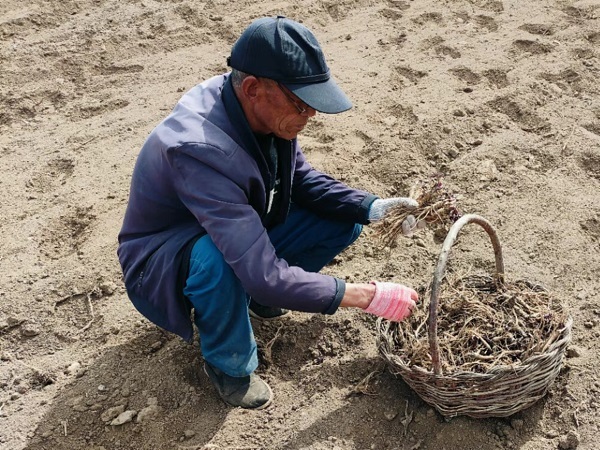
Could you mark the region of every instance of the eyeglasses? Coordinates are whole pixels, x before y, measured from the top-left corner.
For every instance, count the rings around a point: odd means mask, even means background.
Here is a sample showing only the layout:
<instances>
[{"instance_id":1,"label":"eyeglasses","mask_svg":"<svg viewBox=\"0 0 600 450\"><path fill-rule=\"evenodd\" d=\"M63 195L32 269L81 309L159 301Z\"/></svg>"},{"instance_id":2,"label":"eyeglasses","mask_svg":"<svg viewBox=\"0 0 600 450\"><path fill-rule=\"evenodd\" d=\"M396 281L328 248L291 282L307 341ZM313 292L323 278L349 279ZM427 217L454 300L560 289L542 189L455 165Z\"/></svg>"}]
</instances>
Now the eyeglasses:
<instances>
[{"instance_id":1,"label":"eyeglasses","mask_svg":"<svg viewBox=\"0 0 600 450\"><path fill-rule=\"evenodd\" d=\"M307 112L308 108L309 107L302 106L299 104L297 102L288 92L280 83L276 83L278 87L295 107L298 111L299 114L301 115Z\"/></svg>"}]
</instances>

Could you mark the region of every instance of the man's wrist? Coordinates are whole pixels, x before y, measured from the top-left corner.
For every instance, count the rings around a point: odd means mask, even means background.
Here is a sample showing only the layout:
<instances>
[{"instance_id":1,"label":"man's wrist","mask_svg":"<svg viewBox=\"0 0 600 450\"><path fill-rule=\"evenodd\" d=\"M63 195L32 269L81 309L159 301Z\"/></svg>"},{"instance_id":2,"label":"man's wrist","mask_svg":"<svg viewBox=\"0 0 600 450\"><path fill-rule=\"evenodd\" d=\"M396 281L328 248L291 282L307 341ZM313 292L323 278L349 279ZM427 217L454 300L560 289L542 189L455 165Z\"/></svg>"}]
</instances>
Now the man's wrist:
<instances>
[{"instance_id":1,"label":"man's wrist","mask_svg":"<svg viewBox=\"0 0 600 450\"><path fill-rule=\"evenodd\" d=\"M363 309L368 308L375 294L375 285L370 283L348 283L346 286L346 290L340 306L345 307L355 307Z\"/></svg>"}]
</instances>

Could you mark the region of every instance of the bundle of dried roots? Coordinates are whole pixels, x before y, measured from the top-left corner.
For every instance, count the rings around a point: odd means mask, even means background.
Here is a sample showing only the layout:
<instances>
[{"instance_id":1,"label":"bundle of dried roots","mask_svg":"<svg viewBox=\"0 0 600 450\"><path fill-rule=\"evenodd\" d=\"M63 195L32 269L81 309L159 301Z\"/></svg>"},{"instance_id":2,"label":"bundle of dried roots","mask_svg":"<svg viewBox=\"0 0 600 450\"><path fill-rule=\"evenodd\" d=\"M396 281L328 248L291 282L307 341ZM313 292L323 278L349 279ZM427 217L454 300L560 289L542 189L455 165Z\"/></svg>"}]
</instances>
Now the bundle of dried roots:
<instances>
[{"instance_id":1,"label":"bundle of dried roots","mask_svg":"<svg viewBox=\"0 0 600 450\"><path fill-rule=\"evenodd\" d=\"M470 275L456 278L453 282L445 278L443 292L439 299L437 332L443 373L469 372L486 373L494 366L509 366L523 361L530 356L543 352L558 338L566 320L566 315L559 302L540 286L524 281L499 284L496 279L486 275ZM398 324L396 339L399 344L397 355L409 366L416 365L431 370L432 366L429 351L428 328L428 308L417 308L409 319Z\"/></svg>"},{"instance_id":2,"label":"bundle of dried roots","mask_svg":"<svg viewBox=\"0 0 600 450\"><path fill-rule=\"evenodd\" d=\"M457 206L457 196L451 192L443 185L440 177L434 177L430 180L418 182L411 190L409 196L417 201L418 205L415 209L402 206L396 206L389 209L381 221L377 222L373 227L377 236L387 245L391 245L402 235L408 231L413 231L425 224L434 230L441 229L446 230L462 215ZM414 217L411 230L402 229L407 226L409 216Z\"/></svg>"}]
</instances>

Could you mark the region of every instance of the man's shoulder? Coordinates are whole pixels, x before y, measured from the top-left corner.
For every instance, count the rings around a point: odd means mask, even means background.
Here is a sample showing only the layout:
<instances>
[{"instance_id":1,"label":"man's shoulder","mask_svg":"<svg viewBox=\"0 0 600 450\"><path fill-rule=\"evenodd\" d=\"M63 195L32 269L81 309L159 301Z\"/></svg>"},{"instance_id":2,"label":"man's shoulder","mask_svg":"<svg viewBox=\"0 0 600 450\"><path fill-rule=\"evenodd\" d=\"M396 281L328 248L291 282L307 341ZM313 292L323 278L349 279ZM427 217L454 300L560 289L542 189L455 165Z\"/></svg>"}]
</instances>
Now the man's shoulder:
<instances>
[{"instance_id":1,"label":"man's shoulder","mask_svg":"<svg viewBox=\"0 0 600 450\"><path fill-rule=\"evenodd\" d=\"M201 111L206 111L212 109L212 107L220 103L222 104L221 93L227 78L227 74L222 74L210 78L196 85L190 89L182 96L178 102L178 105L183 104L193 109Z\"/></svg>"},{"instance_id":2,"label":"man's shoulder","mask_svg":"<svg viewBox=\"0 0 600 450\"><path fill-rule=\"evenodd\" d=\"M209 150L214 149L227 154L237 151L238 147L232 135L233 127L222 102L221 91L225 78L224 74L212 78L194 87L183 96L170 114L151 133L150 140L160 143L163 148L172 150L184 147L205 147Z\"/></svg>"}]
</instances>

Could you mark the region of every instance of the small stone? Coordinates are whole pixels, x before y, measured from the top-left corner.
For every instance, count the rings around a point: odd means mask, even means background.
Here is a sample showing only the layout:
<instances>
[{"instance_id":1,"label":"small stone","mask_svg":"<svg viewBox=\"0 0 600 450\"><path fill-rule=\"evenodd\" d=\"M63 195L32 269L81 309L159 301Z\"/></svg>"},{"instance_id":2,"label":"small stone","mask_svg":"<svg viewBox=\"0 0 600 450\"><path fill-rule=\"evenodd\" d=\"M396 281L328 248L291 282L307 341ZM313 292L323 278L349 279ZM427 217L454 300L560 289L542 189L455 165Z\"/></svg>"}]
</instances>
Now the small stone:
<instances>
[{"instance_id":1,"label":"small stone","mask_svg":"<svg viewBox=\"0 0 600 450\"><path fill-rule=\"evenodd\" d=\"M422 248L426 248L427 247L425 243L421 238L417 237L415 237L414 240L417 246Z\"/></svg>"},{"instance_id":2,"label":"small stone","mask_svg":"<svg viewBox=\"0 0 600 450\"><path fill-rule=\"evenodd\" d=\"M78 362L73 362L65 369L64 373L67 375L74 375L78 373L81 369L81 364Z\"/></svg>"},{"instance_id":3,"label":"small stone","mask_svg":"<svg viewBox=\"0 0 600 450\"><path fill-rule=\"evenodd\" d=\"M84 412L88 410L88 407L84 404L77 404L72 407L73 410L79 412Z\"/></svg>"},{"instance_id":4,"label":"small stone","mask_svg":"<svg viewBox=\"0 0 600 450\"><path fill-rule=\"evenodd\" d=\"M79 396L74 397L67 400L66 404L70 406L73 406L78 405L84 403L85 398L83 395L79 395Z\"/></svg>"},{"instance_id":5,"label":"small stone","mask_svg":"<svg viewBox=\"0 0 600 450\"><path fill-rule=\"evenodd\" d=\"M195 436L196 434L196 432L192 430L186 429L183 433L185 438L188 439L189 439Z\"/></svg>"},{"instance_id":6,"label":"small stone","mask_svg":"<svg viewBox=\"0 0 600 450\"><path fill-rule=\"evenodd\" d=\"M154 352L158 351L163 345L163 342L161 341L157 341L153 343L150 348L151 351Z\"/></svg>"},{"instance_id":7,"label":"small stone","mask_svg":"<svg viewBox=\"0 0 600 450\"><path fill-rule=\"evenodd\" d=\"M41 330L38 324L32 322L28 322L28 323L23 324L20 330L22 336L27 337L32 337L36 336L40 334Z\"/></svg>"},{"instance_id":8,"label":"small stone","mask_svg":"<svg viewBox=\"0 0 600 450\"><path fill-rule=\"evenodd\" d=\"M120 405L108 409L101 414L101 420L104 422L109 422L116 418L117 417L122 413L125 411L125 405Z\"/></svg>"},{"instance_id":9,"label":"small stone","mask_svg":"<svg viewBox=\"0 0 600 450\"><path fill-rule=\"evenodd\" d=\"M456 117L464 117L465 115L465 114L462 110L458 110L458 109L453 111L453 115Z\"/></svg>"},{"instance_id":10,"label":"small stone","mask_svg":"<svg viewBox=\"0 0 600 450\"><path fill-rule=\"evenodd\" d=\"M579 445L580 441L580 437L578 433L574 431L569 431L567 435L561 438L558 445L559 449L564 450L572 450L576 449Z\"/></svg>"},{"instance_id":11,"label":"small stone","mask_svg":"<svg viewBox=\"0 0 600 450\"><path fill-rule=\"evenodd\" d=\"M553 439L559 436L560 435L557 430L551 429L546 432L546 437L550 439Z\"/></svg>"},{"instance_id":12,"label":"small stone","mask_svg":"<svg viewBox=\"0 0 600 450\"><path fill-rule=\"evenodd\" d=\"M584 326L589 329L593 328L595 324L593 323L595 322L590 321L586 321L585 323L584 321Z\"/></svg>"},{"instance_id":13,"label":"small stone","mask_svg":"<svg viewBox=\"0 0 600 450\"><path fill-rule=\"evenodd\" d=\"M101 384L101 385L98 386L97 389L99 392L103 392L107 390L106 386Z\"/></svg>"},{"instance_id":14,"label":"small stone","mask_svg":"<svg viewBox=\"0 0 600 450\"><path fill-rule=\"evenodd\" d=\"M136 415L137 415L137 411L133 410L127 410L122 413L109 424L112 426L118 426L131 422Z\"/></svg>"},{"instance_id":15,"label":"small stone","mask_svg":"<svg viewBox=\"0 0 600 450\"><path fill-rule=\"evenodd\" d=\"M399 411L386 411L384 414L386 420L391 421L397 417L399 413L397 412Z\"/></svg>"},{"instance_id":16,"label":"small stone","mask_svg":"<svg viewBox=\"0 0 600 450\"><path fill-rule=\"evenodd\" d=\"M156 416L158 413L158 406L156 405L149 405L141 410L138 414L136 419L136 423L141 423Z\"/></svg>"},{"instance_id":17,"label":"small stone","mask_svg":"<svg viewBox=\"0 0 600 450\"><path fill-rule=\"evenodd\" d=\"M490 160L482 161L477 170L480 175L480 181L491 181L499 179L499 172L494 163L494 161Z\"/></svg>"},{"instance_id":18,"label":"small stone","mask_svg":"<svg viewBox=\"0 0 600 450\"><path fill-rule=\"evenodd\" d=\"M105 281L99 285L99 287L103 295L112 295L117 289L117 285L114 283L110 281Z\"/></svg>"},{"instance_id":19,"label":"small stone","mask_svg":"<svg viewBox=\"0 0 600 450\"><path fill-rule=\"evenodd\" d=\"M566 356L569 358L580 357L581 355L581 351L578 347L574 346L569 346L566 351Z\"/></svg>"}]
</instances>

